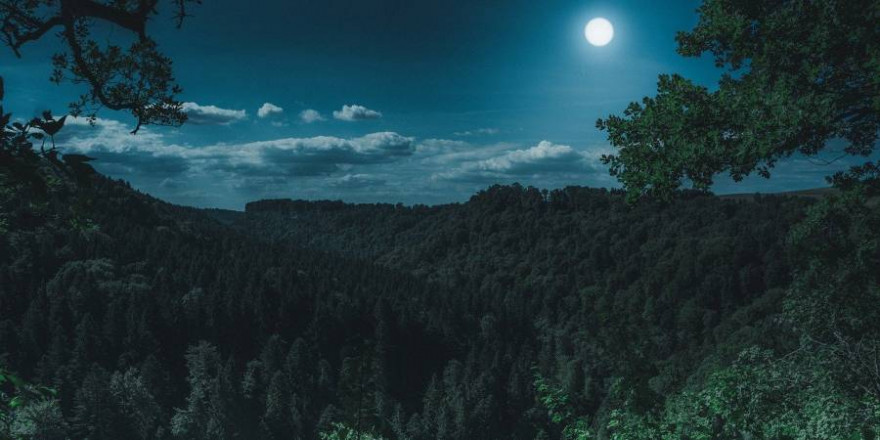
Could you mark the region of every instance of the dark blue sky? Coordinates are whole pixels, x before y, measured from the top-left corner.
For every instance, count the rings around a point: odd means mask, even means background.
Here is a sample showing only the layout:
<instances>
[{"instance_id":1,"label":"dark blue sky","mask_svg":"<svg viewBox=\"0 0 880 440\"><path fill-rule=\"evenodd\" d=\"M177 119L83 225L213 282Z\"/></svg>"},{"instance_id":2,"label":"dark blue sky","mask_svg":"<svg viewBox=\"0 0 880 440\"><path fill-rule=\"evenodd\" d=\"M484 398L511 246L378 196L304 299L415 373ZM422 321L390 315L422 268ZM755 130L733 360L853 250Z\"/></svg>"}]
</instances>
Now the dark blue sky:
<instances>
[{"instance_id":1,"label":"dark blue sky","mask_svg":"<svg viewBox=\"0 0 880 440\"><path fill-rule=\"evenodd\" d=\"M166 14L155 18L150 27L165 52L173 58L192 122L179 129L149 127L136 136L127 135L131 122L120 113L102 112L96 128L75 120L62 132L61 146L97 157L96 167L107 174L131 181L135 187L167 200L183 204L241 209L246 201L267 197L330 198L359 202L435 203L466 200L473 192L494 183L520 183L551 188L568 185L617 186L597 158L610 150L603 134L594 128L597 118L622 111L629 102L653 93L659 73L681 73L711 87L718 75L709 59L684 59L675 53L674 33L694 26L698 1L677 1L371 0L275 1L207 0L181 30L174 29ZM25 49L23 60L4 61L0 74L7 78L7 107L23 117L50 107L58 113L82 90L49 84L49 56L57 43L48 39ZM828 167L816 166L802 158L783 162L772 180L750 179L736 187L720 178L718 192L775 191L823 186ZM615 39L606 47L591 47L582 35L585 22L600 15L615 25Z\"/></svg>"}]
</instances>

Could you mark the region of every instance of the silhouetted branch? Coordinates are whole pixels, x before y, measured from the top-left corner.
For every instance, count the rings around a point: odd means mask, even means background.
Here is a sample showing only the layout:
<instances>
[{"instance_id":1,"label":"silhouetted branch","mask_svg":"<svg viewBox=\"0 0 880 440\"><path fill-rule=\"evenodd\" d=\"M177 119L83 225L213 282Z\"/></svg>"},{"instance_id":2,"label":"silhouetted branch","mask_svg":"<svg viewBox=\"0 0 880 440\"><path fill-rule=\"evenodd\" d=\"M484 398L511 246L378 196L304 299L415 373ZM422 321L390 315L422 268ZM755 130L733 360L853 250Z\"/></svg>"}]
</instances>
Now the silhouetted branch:
<instances>
[{"instance_id":1,"label":"silhouetted branch","mask_svg":"<svg viewBox=\"0 0 880 440\"><path fill-rule=\"evenodd\" d=\"M123 2L104 0L49 0L38 2L27 0L0 0L0 35L16 56L21 56L20 48L30 42L39 40L54 29L60 28L59 37L68 50L57 54L52 58L55 69L52 80L59 83L66 78L65 72L71 72L71 82L88 84L90 92L71 105L73 114L78 114L86 107L91 111L97 108L128 111L138 120L133 133L146 124L179 125L186 119L174 97L180 90L173 79L170 60L161 54L147 32L147 22L151 16L157 14L157 6L160 0L138 0ZM91 20L105 22L130 32L138 37L127 51L110 43L102 45L90 37ZM174 17L179 28L185 18L190 4L199 4L202 0L167 0L176 8Z\"/></svg>"}]
</instances>

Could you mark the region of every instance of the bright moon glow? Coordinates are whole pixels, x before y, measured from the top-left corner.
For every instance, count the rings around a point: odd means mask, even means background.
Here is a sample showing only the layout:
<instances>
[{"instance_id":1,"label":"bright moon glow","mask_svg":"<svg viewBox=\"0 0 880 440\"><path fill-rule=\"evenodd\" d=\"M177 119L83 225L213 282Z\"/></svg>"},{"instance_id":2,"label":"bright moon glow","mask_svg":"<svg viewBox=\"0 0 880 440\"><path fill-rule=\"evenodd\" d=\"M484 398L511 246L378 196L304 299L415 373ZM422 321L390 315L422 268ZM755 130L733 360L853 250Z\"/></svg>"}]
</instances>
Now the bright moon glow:
<instances>
[{"instance_id":1,"label":"bright moon glow","mask_svg":"<svg viewBox=\"0 0 880 440\"><path fill-rule=\"evenodd\" d=\"M605 46L613 39L614 31L612 24L606 18L594 18L588 22L585 28L585 35L590 44L597 46Z\"/></svg>"}]
</instances>

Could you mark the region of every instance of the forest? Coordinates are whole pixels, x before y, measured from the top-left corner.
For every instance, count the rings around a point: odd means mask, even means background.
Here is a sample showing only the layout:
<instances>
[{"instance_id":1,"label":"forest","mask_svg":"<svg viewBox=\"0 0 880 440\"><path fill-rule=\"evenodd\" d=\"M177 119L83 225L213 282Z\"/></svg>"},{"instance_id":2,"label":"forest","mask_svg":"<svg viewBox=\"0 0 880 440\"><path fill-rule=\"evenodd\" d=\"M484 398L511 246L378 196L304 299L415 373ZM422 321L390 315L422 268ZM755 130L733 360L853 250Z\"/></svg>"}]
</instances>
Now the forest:
<instances>
[{"instance_id":1,"label":"forest","mask_svg":"<svg viewBox=\"0 0 880 440\"><path fill-rule=\"evenodd\" d=\"M835 189L815 198L767 194L730 198L711 193L712 176L726 172L737 181L753 172L768 176L776 161L798 154L818 153L830 138L847 140L853 156L870 157L880 131L880 29L871 20L880 16L877 2L744 2L705 0L696 31L678 35L683 56L711 52L721 65L751 69L740 77L726 75L715 92L676 76L660 76L658 93L597 124L618 152L602 158L623 186L620 190L574 186L548 190L516 184L488 186L465 202L439 205L368 204L280 199L252 201L243 212L185 207L168 203L95 171L91 157L65 152L53 139L66 123L49 112L29 121L17 120L0 108L0 409L0 440L204 439L439 440L736 439L880 439L880 191L880 167L869 161L828 177ZM148 44L131 52L81 58L76 47L92 47L72 34L73 59L55 61L89 85L79 112L96 103L131 112L137 125L184 123L166 58ZM827 35L805 67L792 62L791 46L754 43L819 31L795 23L792 16L824 21L812 8L830 8L855 27L845 54L837 35ZM7 39L19 45L48 31L0 6ZM125 88L91 72L151 66L138 81L149 90ZM98 14L83 6L48 24L74 29L68 14ZM110 2L134 19L145 19L153 12ZM743 21L765 32L744 36ZM190 1L176 0L182 22ZM794 113L773 112L780 106L799 109Z\"/></svg>"},{"instance_id":2,"label":"forest","mask_svg":"<svg viewBox=\"0 0 880 440\"><path fill-rule=\"evenodd\" d=\"M280 201L254 202L245 213L205 211L173 206L134 191L124 183L93 175L86 190L62 178L50 185L42 205L32 205L34 194L7 185L2 289L4 357L8 371L29 372L27 380L51 387L58 396L23 413L61 438L314 438L342 426L388 438L556 438L573 419L589 417L591 426L608 425L632 392L653 405L681 391L716 366L730 364L757 344L768 350L793 350L795 339L781 322L783 292L792 282L784 244L787 228L802 218L810 202L801 198L767 196L751 201L731 201L700 193L685 194L670 204L627 205L621 192L573 187L544 193L532 188L496 185L465 203L432 207ZM21 429L23 415L11 422L10 430Z\"/></svg>"}]
</instances>

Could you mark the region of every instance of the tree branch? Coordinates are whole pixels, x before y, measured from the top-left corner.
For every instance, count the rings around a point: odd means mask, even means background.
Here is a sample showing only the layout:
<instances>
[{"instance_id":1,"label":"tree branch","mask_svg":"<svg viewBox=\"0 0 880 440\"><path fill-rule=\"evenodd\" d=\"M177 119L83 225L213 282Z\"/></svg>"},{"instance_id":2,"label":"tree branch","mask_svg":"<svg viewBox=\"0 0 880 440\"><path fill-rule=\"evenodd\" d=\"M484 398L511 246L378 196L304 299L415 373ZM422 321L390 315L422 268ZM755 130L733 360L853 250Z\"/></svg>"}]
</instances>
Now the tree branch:
<instances>
[{"instance_id":1,"label":"tree branch","mask_svg":"<svg viewBox=\"0 0 880 440\"><path fill-rule=\"evenodd\" d=\"M146 24L147 18L152 9L155 5L155 1L141 1L141 6L136 14L117 8L112 7L90 0L61 0L62 11L66 10L78 17L87 17L94 18L109 22L131 31L143 38L146 36Z\"/></svg>"},{"instance_id":2,"label":"tree branch","mask_svg":"<svg viewBox=\"0 0 880 440\"><path fill-rule=\"evenodd\" d=\"M113 110L118 110L129 109L126 106L112 103L103 92L104 83L98 77L91 69L83 54L82 48L76 37L75 26L75 17L66 14L63 34L70 48L75 63L76 63L78 71L86 80L91 85L93 92L103 105Z\"/></svg>"},{"instance_id":3,"label":"tree branch","mask_svg":"<svg viewBox=\"0 0 880 440\"><path fill-rule=\"evenodd\" d=\"M161 55L147 34L147 24L151 16L158 13L157 6L161 0L41 0L0 0L0 39L10 47L16 56L20 57L20 48L29 42L39 40L58 26L58 35L70 52L53 57L54 68L53 81L63 79L63 70L69 70L73 75L72 82L89 84L90 93L81 97L81 102L72 104L73 111L80 112L83 105L94 104L116 111L127 110L137 119L136 132L144 125L161 122L178 125L186 118L175 105L157 110L154 106L167 102L174 104L174 95L180 91L173 83L169 60ZM108 46L104 51L90 36L91 21L103 21L137 35L137 40L126 53L116 46ZM202 0L168 0L179 10L175 17L178 27L186 15L188 3L200 4Z\"/></svg>"},{"instance_id":4,"label":"tree branch","mask_svg":"<svg viewBox=\"0 0 880 440\"><path fill-rule=\"evenodd\" d=\"M25 43L37 40L44 36L48 32L55 27L63 24L63 20L59 15L44 22L33 31L22 34L18 34L14 35L15 41L12 40L11 35L8 39L8 42L11 48L17 57L22 58L19 50Z\"/></svg>"}]
</instances>

